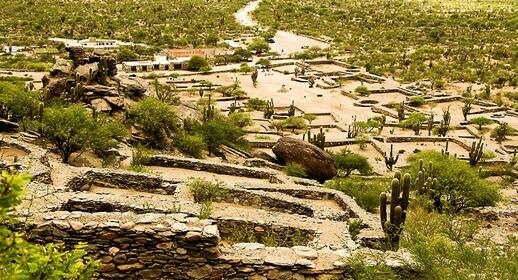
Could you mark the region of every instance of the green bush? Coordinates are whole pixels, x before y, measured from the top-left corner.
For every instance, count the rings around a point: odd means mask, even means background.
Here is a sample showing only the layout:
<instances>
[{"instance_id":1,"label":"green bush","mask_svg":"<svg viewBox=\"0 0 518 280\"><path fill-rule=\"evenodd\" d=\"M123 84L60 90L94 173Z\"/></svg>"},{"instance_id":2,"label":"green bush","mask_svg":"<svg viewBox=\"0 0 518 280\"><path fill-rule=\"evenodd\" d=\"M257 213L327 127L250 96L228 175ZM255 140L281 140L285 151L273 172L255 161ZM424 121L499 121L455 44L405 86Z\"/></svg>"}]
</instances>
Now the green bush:
<instances>
[{"instance_id":1,"label":"green bush","mask_svg":"<svg viewBox=\"0 0 518 280\"><path fill-rule=\"evenodd\" d=\"M361 207L367 211L374 212L379 206L379 197L380 193L385 192L389 184L389 179L371 179L367 180L359 178L339 178L327 181L324 186L327 188L335 189L343 192L347 195L351 196L356 202Z\"/></svg>"},{"instance_id":2,"label":"green bush","mask_svg":"<svg viewBox=\"0 0 518 280\"><path fill-rule=\"evenodd\" d=\"M299 164L295 163L288 163L285 167L285 173L289 176L304 178L308 177L307 176L307 174L303 166Z\"/></svg>"},{"instance_id":3,"label":"green bush","mask_svg":"<svg viewBox=\"0 0 518 280\"><path fill-rule=\"evenodd\" d=\"M203 69L201 68L209 67L207 60L203 57L199 56L192 56L189 61L187 67L187 69L193 71L198 71Z\"/></svg>"},{"instance_id":4,"label":"green bush","mask_svg":"<svg viewBox=\"0 0 518 280\"><path fill-rule=\"evenodd\" d=\"M494 121L486 117L482 116L481 117L477 117L470 120L469 123L472 124L477 125L479 130L482 130L482 127L486 125L490 125L490 124L494 123Z\"/></svg>"},{"instance_id":5,"label":"green bush","mask_svg":"<svg viewBox=\"0 0 518 280\"><path fill-rule=\"evenodd\" d=\"M418 107L421 106L426 103L426 100L421 96L414 96L410 98L409 103L410 106Z\"/></svg>"},{"instance_id":6,"label":"green bush","mask_svg":"<svg viewBox=\"0 0 518 280\"><path fill-rule=\"evenodd\" d=\"M241 128L252 125L252 120L249 114L245 112L233 112L235 113L231 113L228 117L229 121L235 125L236 126Z\"/></svg>"},{"instance_id":7,"label":"green bush","mask_svg":"<svg viewBox=\"0 0 518 280\"><path fill-rule=\"evenodd\" d=\"M41 95L39 92L26 92L24 89L24 84L20 80L16 80L13 82L0 82L0 117L5 117L14 121L18 121L27 118L32 118L38 115Z\"/></svg>"},{"instance_id":8,"label":"green bush","mask_svg":"<svg viewBox=\"0 0 518 280\"><path fill-rule=\"evenodd\" d=\"M444 208L453 212L457 212L466 207L493 206L500 200L500 196L498 186L484 179L479 178L477 170L470 167L468 163L442 154L435 151L428 150L412 155L408 158L409 166L406 171L410 173L412 178L416 178L419 170L419 161L422 159L424 163L433 162L433 167L434 175L438 181L438 186L435 188L442 193Z\"/></svg>"},{"instance_id":9,"label":"green bush","mask_svg":"<svg viewBox=\"0 0 518 280\"><path fill-rule=\"evenodd\" d=\"M370 92L368 88L364 86L358 86L360 87L355 88L355 92L362 96L369 96L370 94Z\"/></svg>"},{"instance_id":10,"label":"green bush","mask_svg":"<svg viewBox=\"0 0 518 280\"><path fill-rule=\"evenodd\" d=\"M199 178L196 178L189 180L188 185L193 196L195 202L199 203L210 202L214 201L216 198L225 196L227 194L226 190L225 190L220 187L224 184L219 181L212 182L205 179Z\"/></svg>"},{"instance_id":11,"label":"green bush","mask_svg":"<svg viewBox=\"0 0 518 280\"><path fill-rule=\"evenodd\" d=\"M175 145L181 152L196 158L203 158L202 151L207 147L202 136L198 135L181 134L176 136L175 141Z\"/></svg>"},{"instance_id":12,"label":"green bush","mask_svg":"<svg viewBox=\"0 0 518 280\"><path fill-rule=\"evenodd\" d=\"M225 120L219 120L217 119L203 123L200 129L206 143L208 147L209 152L209 156L215 153L219 153L220 146L224 145L245 147L247 146L247 142L243 137L245 134L242 129Z\"/></svg>"},{"instance_id":13,"label":"green bush","mask_svg":"<svg viewBox=\"0 0 518 280\"><path fill-rule=\"evenodd\" d=\"M165 103L153 98L145 98L132 106L129 111L129 117L130 121L150 137L157 146L166 146L171 136L179 128L179 122L173 107Z\"/></svg>"},{"instance_id":14,"label":"green bush","mask_svg":"<svg viewBox=\"0 0 518 280\"><path fill-rule=\"evenodd\" d=\"M262 111L266 107L267 103L266 101L259 98L250 98L246 104L246 107L250 110Z\"/></svg>"},{"instance_id":15,"label":"green bush","mask_svg":"<svg viewBox=\"0 0 518 280\"><path fill-rule=\"evenodd\" d=\"M66 251L63 245L51 243L42 246L31 243L25 240L22 232L11 231L18 226L13 224L14 220L15 208L20 204L22 196L25 192L24 187L30 180L29 175L20 175L10 173L4 170L0 175L0 219L2 223L0 226L0 279L79 279L86 280L96 275L95 271L100 262L88 257L85 248L85 244L79 244L72 250Z\"/></svg>"},{"instance_id":16,"label":"green bush","mask_svg":"<svg viewBox=\"0 0 518 280\"><path fill-rule=\"evenodd\" d=\"M89 148L91 148L98 152L103 152L108 150L117 146L119 141L126 135L126 131L122 125L114 120L106 118L102 120L96 121L87 110L80 105L72 105L68 107L56 106L44 109L40 130L43 136L55 146L64 162L67 164L72 153Z\"/></svg>"},{"instance_id":17,"label":"green bush","mask_svg":"<svg viewBox=\"0 0 518 280\"><path fill-rule=\"evenodd\" d=\"M338 170L344 172L345 176L349 176L352 172L352 171L357 170L362 175L369 175L372 171L372 166L368 163L368 158L357 154L351 153L345 149L341 151L336 153L330 153Z\"/></svg>"}]
</instances>

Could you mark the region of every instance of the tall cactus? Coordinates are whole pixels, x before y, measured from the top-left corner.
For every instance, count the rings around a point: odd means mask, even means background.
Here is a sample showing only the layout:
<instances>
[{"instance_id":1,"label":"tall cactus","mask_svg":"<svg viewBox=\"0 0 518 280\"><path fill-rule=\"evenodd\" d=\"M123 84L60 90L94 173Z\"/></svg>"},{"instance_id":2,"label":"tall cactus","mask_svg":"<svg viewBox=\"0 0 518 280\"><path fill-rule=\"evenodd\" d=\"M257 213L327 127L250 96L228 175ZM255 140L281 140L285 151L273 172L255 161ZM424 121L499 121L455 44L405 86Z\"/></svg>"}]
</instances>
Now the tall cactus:
<instances>
[{"instance_id":1,"label":"tall cactus","mask_svg":"<svg viewBox=\"0 0 518 280\"><path fill-rule=\"evenodd\" d=\"M293 117L295 116L296 109L295 108L294 102L293 100L289 108L288 112L288 116Z\"/></svg>"},{"instance_id":2,"label":"tall cactus","mask_svg":"<svg viewBox=\"0 0 518 280\"><path fill-rule=\"evenodd\" d=\"M472 143L472 146L469 152L469 162L471 166L475 166L480 160L482 157L483 153L483 149L482 136L477 144L476 141Z\"/></svg>"},{"instance_id":3,"label":"tall cactus","mask_svg":"<svg viewBox=\"0 0 518 280\"><path fill-rule=\"evenodd\" d=\"M451 121L451 117L450 108L449 105L446 111L443 111L443 121L446 126L449 126Z\"/></svg>"},{"instance_id":4,"label":"tall cactus","mask_svg":"<svg viewBox=\"0 0 518 280\"><path fill-rule=\"evenodd\" d=\"M313 135L313 137L311 137L311 130L309 129L307 133L307 136L308 142L318 147L323 150L324 150L325 146L325 141L326 139L325 134L322 128L320 128L320 132L316 135ZM305 137L305 136L306 135L302 136Z\"/></svg>"},{"instance_id":5,"label":"tall cactus","mask_svg":"<svg viewBox=\"0 0 518 280\"><path fill-rule=\"evenodd\" d=\"M38 106L38 118L40 123L42 123L43 119L44 107L44 103L42 102L40 102Z\"/></svg>"},{"instance_id":6,"label":"tall cactus","mask_svg":"<svg viewBox=\"0 0 518 280\"><path fill-rule=\"evenodd\" d=\"M264 113L263 115L265 119L269 119L275 114L274 107L274 102L272 97L271 101L267 101L266 107L265 108Z\"/></svg>"},{"instance_id":7,"label":"tall cactus","mask_svg":"<svg viewBox=\"0 0 518 280\"><path fill-rule=\"evenodd\" d=\"M237 108L237 100L235 99L233 103L229 106L229 115L235 112L236 112Z\"/></svg>"},{"instance_id":8,"label":"tall cactus","mask_svg":"<svg viewBox=\"0 0 518 280\"><path fill-rule=\"evenodd\" d=\"M404 222L405 224L407 210L409 203L409 197L411 177L407 172L401 180L401 172L396 172L391 184L390 205L390 210L389 219L387 219L387 202L388 198L386 193L384 192L380 194L380 214L381 224L386 236L388 245L393 249L397 249L399 244L400 236Z\"/></svg>"},{"instance_id":9,"label":"tall cactus","mask_svg":"<svg viewBox=\"0 0 518 280\"><path fill-rule=\"evenodd\" d=\"M71 88L71 99L73 103L77 102L83 98L85 91L85 90L82 84L81 83L77 83L74 87Z\"/></svg>"},{"instance_id":10,"label":"tall cactus","mask_svg":"<svg viewBox=\"0 0 518 280\"><path fill-rule=\"evenodd\" d=\"M209 95L208 101L208 105L204 107L203 116L204 122L207 122L213 120L215 115L215 109L214 105L211 105L211 95Z\"/></svg>"},{"instance_id":11,"label":"tall cactus","mask_svg":"<svg viewBox=\"0 0 518 280\"><path fill-rule=\"evenodd\" d=\"M350 139L356 138L357 134L358 136L359 128L356 121L356 115L355 117L354 115L352 124L348 126L347 137Z\"/></svg>"},{"instance_id":12,"label":"tall cactus","mask_svg":"<svg viewBox=\"0 0 518 280\"><path fill-rule=\"evenodd\" d=\"M433 110L430 114L429 119L428 117L427 124L428 136L431 136L432 131L434 127L434 115Z\"/></svg>"},{"instance_id":13,"label":"tall cactus","mask_svg":"<svg viewBox=\"0 0 518 280\"><path fill-rule=\"evenodd\" d=\"M390 156L387 157L387 153L385 151L384 155L386 167L391 171L392 171L393 167L397 162L399 158L399 152L394 158L393 151L393 144L391 144L390 151Z\"/></svg>"},{"instance_id":14,"label":"tall cactus","mask_svg":"<svg viewBox=\"0 0 518 280\"><path fill-rule=\"evenodd\" d=\"M405 119L405 103L403 100L399 105L397 109L398 120L401 122L402 121Z\"/></svg>"},{"instance_id":15,"label":"tall cactus","mask_svg":"<svg viewBox=\"0 0 518 280\"><path fill-rule=\"evenodd\" d=\"M449 141L447 138L445 148L441 150L441 154L447 156L448 158L449 154Z\"/></svg>"},{"instance_id":16,"label":"tall cactus","mask_svg":"<svg viewBox=\"0 0 518 280\"><path fill-rule=\"evenodd\" d=\"M99 79L99 83L103 85L104 85L107 83L108 69L108 61L106 57L101 57L99 62L98 65L98 69L99 75L98 73Z\"/></svg>"}]
</instances>

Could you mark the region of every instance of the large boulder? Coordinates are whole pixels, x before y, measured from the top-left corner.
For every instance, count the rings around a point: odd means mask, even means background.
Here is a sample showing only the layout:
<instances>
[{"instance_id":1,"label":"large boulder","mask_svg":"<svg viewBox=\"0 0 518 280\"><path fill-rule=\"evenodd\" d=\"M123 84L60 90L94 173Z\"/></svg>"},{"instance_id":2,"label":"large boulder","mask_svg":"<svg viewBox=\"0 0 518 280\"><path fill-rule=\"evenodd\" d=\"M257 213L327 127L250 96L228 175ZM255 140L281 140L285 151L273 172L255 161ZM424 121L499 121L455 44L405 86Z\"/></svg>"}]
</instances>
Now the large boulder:
<instances>
[{"instance_id":1,"label":"large boulder","mask_svg":"<svg viewBox=\"0 0 518 280\"><path fill-rule=\"evenodd\" d=\"M304 141L288 137L282 137L277 142L273 148L273 152L281 163L295 163L303 166L309 178L322 182L326 180L331 179L337 175L337 170L334 164L332 157L324 151L316 146Z\"/></svg>"},{"instance_id":2,"label":"large boulder","mask_svg":"<svg viewBox=\"0 0 518 280\"><path fill-rule=\"evenodd\" d=\"M99 69L98 67L98 63L94 62L94 63L85 64L83 65L79 65L75 70L78 75L85 80L91 80L95 78L97 74Z\"/></svg>"}]
</instances>

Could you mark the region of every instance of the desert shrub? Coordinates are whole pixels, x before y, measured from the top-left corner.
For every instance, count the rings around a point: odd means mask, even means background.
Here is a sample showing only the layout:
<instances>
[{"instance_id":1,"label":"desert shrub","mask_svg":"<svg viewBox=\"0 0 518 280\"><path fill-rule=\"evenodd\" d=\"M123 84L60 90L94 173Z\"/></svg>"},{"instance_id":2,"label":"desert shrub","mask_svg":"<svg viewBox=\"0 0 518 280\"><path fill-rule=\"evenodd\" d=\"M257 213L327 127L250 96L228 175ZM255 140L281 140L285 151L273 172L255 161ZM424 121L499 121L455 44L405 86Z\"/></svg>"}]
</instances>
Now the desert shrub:
<instances>
[{"instance_id":1,"label":"desert shrub","mask_svg":"<svg viewBox=\"0 0 518 280\"><path fill-rule=\"evenodd\" d=\"M191 135L183 133L176 136L175 141L175 145L181 152L196 158L203 158L202 151L207 147L202 136L200 135Z\"/></svg>"},{"instance_id":2,"label":"desert shrub","mask_svg":"<svg viewBox=\"0 0 518 280\"><path fill-rule=\"evenodd\" d=\"M338 170L344 172L345 176L349 176L355 169L362 175L369 175L372 171L372 166L368 163L368 158L348 151L344 148L342 151L333 153L332 151L331 155Z\"/></svg>"},{"instance_id":3,"label":"desert shrub","mask_svg":"<svg viewBox=\"0 0 518 280\"><path fill-rule=\"evenodd\" d=\"M236 126L242 128L248 126L249 126L253 123L251 118L249 114L245 112L233 112L235 113L231 113L228 117L229 121L235 125Z\"/></svg>"},{"instance_id":4,"label":"desert shrub","mask_svg":"<svg viewBox=\"0 0 518 280\"><path fill-rule=\"evenodd\" d=\"M205 201L201 203L200 210L198 216L199 219L208 219L212 213L213 209L212 202L210 201Z\"/></svg>"},{"instance_id":5,"label":"desert shrub","mask_svg":"<svg viewBox=\"0 0 518 280\"><path fill-rule=\"evenodd\" d=\"M252 110L261 111L266 107L267 103L266 101L259 98L252 98L247 101L246 106L249 110Z\"/></svg>"},{"instance_id":6,"label":"desert shrub","mask_svg":"<svg viewBox=\"0 0 518 280\"><path fill-rule=\"evenodd\" d=\"M105 115L101 115L96 118L97 128L93 131L92 131L90 147L96 154L102 156L111 149L117 146L119 142L123 140L123 138L127 136L128 131L124 125L118 121Z\"/></svg>"},{"instance_id":7,"label":"desert shrub","mask_svg":"<svg viewBox=\"0 0 518 280\"><path fill-rule=\"evenodd\" d=\"M355 200L358 205L367 211L372 212L379 206L379 197L380 193L385 191L389 185L389 180L385 179L374 179L366 180L359 178L337 178L332 180L327 181L324 186L327 188L335 189L341 191L350 196Z\"/></svg>"},{"instance_id":8,"label":"desert shrub","mask_svg":"<svg viewBox=\"0 0 518 280\"><path fill-rule=\"evenodd\" d=\"M233 85L227 86L222 86L215 89L216 92L219 92L223 94L223 96L230 97L242 97L247 95L247 94L241 87L238 83L234 83Z\"/></svg>"},{"instance_id":9,"label":"desert shrub","mask_svg":"<svg viewBox=\"0 0 518 280\"><path fill-rule=\"evenodd\" d=\"M24 186L30 181L30 176L11 173L3 170L0 175L0 219L2 223L0 226L0 253L0 279L89 279L95 275L95 270L99 263L86 255L85 244L79 244L72 250L66 251L63 245L51 243L44 245L39 245L28 242L23 237L23 233L12 231L12 228L16 228L14 221L15 208L21 203L21 197L25 192Z\"/></svg>"},{"instance_id":10,"label":"desert shrub","mask_svg":"<svg viewBox=\"0 0 518 280\"><path fill-rule=\"evenodd\" d=\"M512 135L516 130L510 126L509 125L508 123L503 122L491 132L491 137L495 139L498 143L500 143L507 139L507 136Z\"/></svg>"},{"instance_id":11,"label":"desert shrub","mask_svg":"<svg viewBox=\"0 0 518 280\"><path fill-rule=\"evenodd\" d=\"M358 86L360 87L355 88L355 92L362 96L369 96L370 94L370 92L368 88L364 86Z\"/></svg>"},{"instance_id":12,"label":"desert shrub","mask_svg":"<svg viewBox=\"0 0 518 280\"><path fill-rule=\"evenodd\" d=\"M424 163L433 162L433 172L438 181L438 186L435 188L443 195L441 200L445 210L449 212L457 212L466 207L493 206L500 200L500 195L498 190L498 186L484 179L479 178L477 170L470 167L468 163L459 160L448 156L444 156L440 153L435 151L428 150L412 155L408 158L409 166L406 171L410 173L412 178L416 178L419 170L419 161L423 160Z\"/></svg>"},{"instance_id":13,"label":"desert shrub","mask_svg":"<svg viewBox=\"0 0 518 280\"><path fill-rule=\"evenodd\" d=\"M205 179L199 178L192 178L188 183L190 190L193 195L195 202L199 203L210 202L214 201L217 197L221 197L226 195L226 190L222 189L223 182L217 181L212 182Z\"/></svg>"},{"instance_id":14,"label":"desert shrub","mask_svg":"<svg viewBox=\"0 0 518 280\"><path fill-rule=\"evenodd\" d=\"M299 164L295 163L288 163L285 167L285 173L289 176L304 178L308 177L307 176L307 174L303 166Z\"/></svg>"},{"instance_id":15,"label":"desert shrub","mask_svg":"<svg viewBox=\"0 0 518 280\"><path fill-rule=\"evenodd\" d=\"M425 279L472 279L474 274L482 279L486 278L503 279L513 279L518 271L518 240L510 237L504 246L499 246L484 238L480 239L475 238L479 231L479 226L476 222L465 219L461 216L440 215L434 212L429 212L419 208L410 210L405 226L405 233L400 244L412 253L420 268L420 275Z\"/></svg>"},{"instance_id":16,"label":"desert shrub","mask_svg":"<svg viewBox=\"0 0 518 280\"><path fill-rule=\"evenodd\" d=\"M154 144L161 146L164 146L168 143L171 136L179 127L179 122L173 107L165 103L153 98L145 98L132 106L129 111L129 115L130 121L144 132L149 137L153 140Z\"/></svg>"},{"instance_id":17,"label":"desert shrub","mask_svg":"<svg viewBox=\"0 0 518 280\"><path fill-rule=\"evenodd\" d=\"M426 103L424 97L420 96L414 96L410 98L409 103L410 106L418 107L421 106Z\"/></svg>"}]
</instances>

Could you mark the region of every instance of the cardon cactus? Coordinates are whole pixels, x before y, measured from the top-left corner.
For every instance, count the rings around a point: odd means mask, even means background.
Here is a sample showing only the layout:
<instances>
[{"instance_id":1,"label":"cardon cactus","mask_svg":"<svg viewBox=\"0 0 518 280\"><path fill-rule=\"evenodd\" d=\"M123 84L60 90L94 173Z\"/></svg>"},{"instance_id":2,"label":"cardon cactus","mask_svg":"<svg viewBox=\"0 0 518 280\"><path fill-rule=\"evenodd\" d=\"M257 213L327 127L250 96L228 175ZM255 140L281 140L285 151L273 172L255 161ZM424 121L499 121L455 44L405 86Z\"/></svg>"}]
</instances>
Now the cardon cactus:
<instances>
[{"instance_id":1,"label":"cardon cactus","mask_svg":"<svg viewBox=\"0 0 518 280\"><path fill-rule=\"evenodd\" d=\"M401 122L402 121L405 119L405 103L403 100L399 105L397 109L398 120Z\"/></svg>"},{"instance_id":2,"label":"cardon cactus","mask_svg":"<svg viewBox=\"0 0 518 280\"><path fill-rule=\"evenodd\" d=\"M482 139L481 137L478 143L474 142L473 141L472 146L469 152L469 162L471 166L475 166L480 160L482 158L483 152L483 146Z\"/></svg>"},{"instance_id":3,"label":"cardon cactus","mask_svg":"<svg viewBox=\"0 0 518 280\"><path fill-rule=\"evenodd\" d=\"M409 203L409 197L411 177L407 172L401 180L401 172L396 172L391 184L390 207L389 219L387 219L387 202L388 198L386 193L384 192L380 194L380 214L381 224L386 236L388 242L386 243L393 249L397 249L399 244L400 235L404 224L405 223L407 210Z\"/></svg>"},{"instance_id":4,"label":"cardon cactus","mask_svg":"<svg viewBox=\"0 0 518 280\"><path fill-rule=\"evenodd\" d=\"M349 125L348 127L347 136L349 139L356 138L357 134L358 136L359 128L356 121L356 116L354 116L353 119L352 125Z\"/></svg>"},{"instance_id":5,"label":"cardon cactus","mask_svg":"<svg viewBox=\"0 0 518 280\"><path fill-rule=\"evenodd\" d=\"M274 107L274 102L272 97L271 101L267 101L266 107L265 108L264 113L263 115L265 119L269 119L275 114Z\"/></svg>"},{"instance_id":6,"label":"cardon cactus","mask_svg":"<svg viewBox=\"0 0 518 280\"><path fill-rule=\"evenodd\" d=\"M205 108L204 106L203 116L204 122L210 121L214 119L215 113L215 109L214 105L211 105L211 98L210 94L208 100L208 104Z\"/></svg>"},{"instance_id":7,"label":"cardon cactus","mask_svg":"<svg viewBox=\"0 0 518 280\"><path fill-rule=\"evenodd\" d=\"M442 155L449 156L449 150L448 152L449 146L449 140L446 140L446 144L444 149L441 150Z\"/></svg>"},{"instance_id":8,"label":"cardon cactus","mask_svg":"<svg viewBox=\"0 0 518 280\"><path fill-rule=\"evenodd\" d=\"M435 113L431 112L429 117L427 121L427 124L428 136L431 136L431 133L434 127L434 114Z\"/></svg>"},{"instance_id":9,"label":"cardon cactus","mask_svg":"<svg viewBox=\"0 0 518 280\"><path fill-rule=\"evenodd\" d=\"M296 116L295 115L296 110L294 105L294 101L293 100L289 108L288 112L288 116L292 117Z\"/></svg>"},{"instance_id":10,"label":"cardon cactus","mask_svg":"<svg viewBox=\"0 0 518 280\"><path fill-rule=\"evenodd\" d=\"M233 103L229 106L229 115L235 112L236 112L237 108L237 100L235 99Z\"/></svg>"},{"instance_id":11,"label":"cardon cactus","mask_svg":"<svg viewBox=\"0 0 518 280\"><path fill-rule=\"evenodd\" d=\"M443 121L446 126L449 126L451 121L451 118L450 107L448 106L447 110L443 112Z\"/></svg>"},{"instance_id":12,"label":"cardon cactus","mask_svg":"<svg viewBox=\"0 0 518 280\"><path fill-rule=\"evenodd\" d=\"M415 184L418 194L422 195L431 193L436 185L437 180L438 179L434 178L433 171L433 163L430 161L429 163L428 172L424 169L423 164L423 160L420 160L420 169L417 176Z\"/></svg>"},{"instance_id":13,"label":"cardon cactus","mask_svg":"<svg viewBox=\"0 0 518 280\"><path fill-rule=\"evenodd\" d=\"M384 155L386 167L391 171L392 171L393 167L397 162L399 158L399 152L394 158L393 151L393 146L391 143L390 152L390 156L387 157L387 153L385 151Z\"/></svg>"},{"instance_id":14,"label":"cardon cactus","mask_svg":"<svg viewBox=\"0 0 518 280\"><path fill-rule=\"evenodd\" d=\"M322 128L320 128L320 132L316 135L313 135L313 137L311 137L311 133L309 129L307 135L308 139L308 142L318 147L323 150L324 150L325 146L325 140L326 138Z\"/></svg>"}]
</instances>

